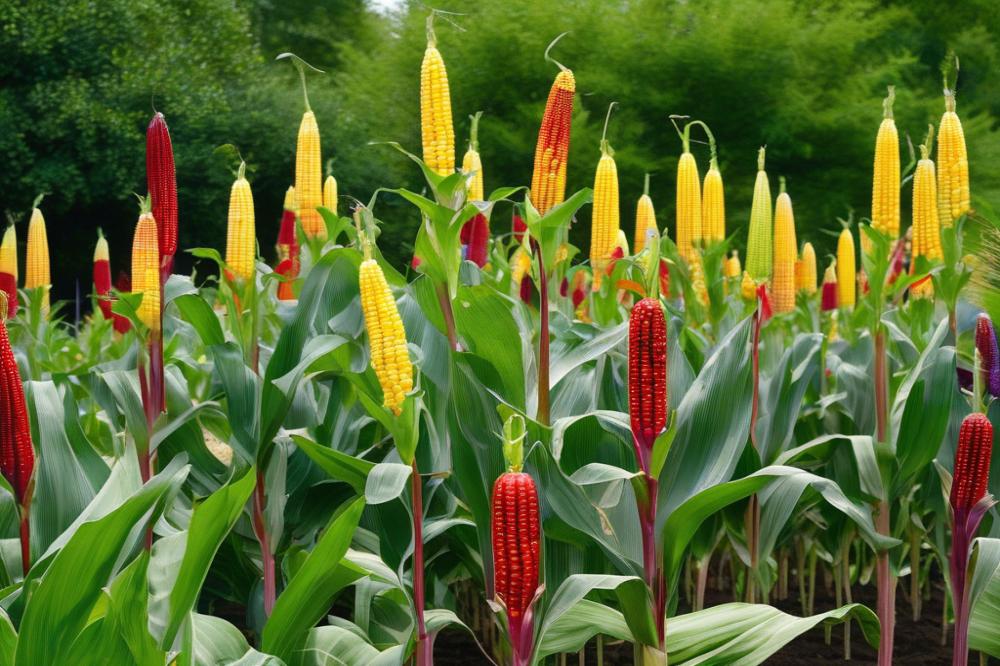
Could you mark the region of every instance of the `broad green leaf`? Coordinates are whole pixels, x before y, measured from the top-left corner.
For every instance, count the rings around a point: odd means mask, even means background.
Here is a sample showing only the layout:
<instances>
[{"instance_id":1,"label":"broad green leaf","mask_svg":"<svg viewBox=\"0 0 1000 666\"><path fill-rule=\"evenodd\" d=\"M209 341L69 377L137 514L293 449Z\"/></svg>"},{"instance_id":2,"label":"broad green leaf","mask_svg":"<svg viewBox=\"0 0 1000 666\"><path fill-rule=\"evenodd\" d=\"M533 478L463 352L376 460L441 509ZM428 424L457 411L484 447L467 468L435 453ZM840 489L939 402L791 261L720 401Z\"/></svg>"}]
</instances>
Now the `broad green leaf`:
<instances>
[{"instance_id":1,"label":"broad green leaf","mask_svg":"<svg viewBox=\"0 0 1000 666\"><path fill-rule=\"evenodd\" d=\"M26 400L28 404L37 459L36 464L34 501L32 505L32 546L36 553L44 551L77 517L95 496L108 477L108 468L100 456L90 445L77 422L77 406L71 395L66 396L65 402L56 386L50 381L26 382Z\"/></svg>"},{"instance_id":2,"label":"broad green leaf","mask_svg":"<svg viewBox=\"0 0 1000 666\"><path fill-rule=\"evenodd\" d=\"M539 648L546 643L546 634L560 619L563 615L570 611L590 593L595 590L605 590L615 592L623 610L625 621L634 639L646 645L656 644L656 629L650 608L650 600L644 581L638 577L630 576L576 574L567 578L549 600L536 636ZM534 664L547 655L536 650Z\"/></svg>"},{"instance_id":3,"label":"broad green leaf","mask_svg":"<svg viewBox=\"0 0 1000 666\"><path fill-rule=\"evenodd\" d=\"M276 657L259 652L250 647L244 635L234 626L223 619L208 615L192 614L192 624L191 649L178 660L178 665L187 664L194 666L217 666L223 664L234 666L285 666L285 662Z\"/></svg>"},{"instance_id":4,"label":"broad green leaf","mask_svg":"<svg viewBox=\"0 0 1000 666\"><path fill-rule=\"evenodd\" d=\"M375 465L368 474L364 494L366 503L370 505L377 505L397 498L403 493L410 478L412 470L410 466L399 463L391 463L383 462Z\"/></svg>"},{"instance_id":5,"label":"broad green leaf","mask_svg":"<svg viewBox=\"0 0 1000 666\"><path fill-rule=\"evenodd\" d=\"M151 480L121 506L102 518L82 525L54 559L35 588L30 591L21 623L16 662L24 664L47 664L66 663L65 657L73 641L86 624L89 613L100 597L102 588L108 583L123 549L131 538L141 538L146 521L167 495L177 490L187 474L187 469L173 464Z\"/></svg>"},{"instance_id":6,"label":"broad green leaf","mask_svg":"<svg viewBox=\"0 0 1000 666\"><path fill-rule=\"evenodd\" d=\"M361 494L365 492L366 481L369 474L376 465L370 462L357 457L348 455L332 448L322 446L305 437L298 435L292 435L292 439L313 462L333 478L349 484L356 493Z\"/></svg>"},{"instance_id":7,"label":"broad green leaf","mask_svg":"<svg viewBox=\"0 0 1000 666\"><path fill-rule=\"evenodd\" d=\"M309 632L328 610L336 594L344 587L366 574L362 569L343 561L365 505L363 498L357 498L345 506L333 518L304 563L279 597L263 631L262 649L287 661L304 645Z\"/></svg>"},{"instance_id":8,"label":"broad green leaf","mask_svg":"<svg viewBox=\"0 0 1000 666\"><path fill-rule=\"evenodd\" d=\"M250 468L242 478L224 486L195 508L187 533L184 556L170 595L168 623L160 642L163 647L170 648L182 623L194 608L213 559L221 544L241 514L256 484L256 468Z\"/></svg>"},{"instance_id":9,"label":"broad green leaf","mask_svg":"<svg viewBox=\"0 0 1000 666\"><path fill-rule=\"evenodd\" d=\"M659 480L660 490L657 505L657 518L660 525L674 509L699 492L729 480L748 441L752 398L751 375L751 349L752 317L747 317L721 341L705 364L676 410L677 432Z\"/></svg>"},{"instance_id":10,"label":"broad green leaf","mask_svg":"<svg viewBox=\"0 0 1000 666\"><path fill-rule=\"evenodd\" d=\"M803 618L791 616L767 605L730 603L669 619L666 628L666 646L671 666L721 665L734 666L754 666L762 663L789 642L806 631L822 623L835 624L849 619L858 622L869 645L877 648L880 632L877 618L871 610L859 604L848 605L831 611Z\"/></svg>"},{"instance_id":11,"label":"broad green leaf","mask_svg":"<svg viewBox=\"0 0 1000 666\"><path fill-rule=\"evenodd\" d=\"M1000 658L1000 633L996 630L1000 623L1000 539L979 538L974 542L973 568L969 585L970 595L969 648Z\"/></svg>"},{"instance_id":12,"label":"broad green leaf","mask_svg":"<svg viewBox=\"0 0 1000 666\"><path fill-rule=\"evenodd\" d=\"M195 330L206 347L223 344L226 340L218 317L209 304L198 294L190 293L178 297L173 301L182 316Z\"/></svg>"}]
</instances>

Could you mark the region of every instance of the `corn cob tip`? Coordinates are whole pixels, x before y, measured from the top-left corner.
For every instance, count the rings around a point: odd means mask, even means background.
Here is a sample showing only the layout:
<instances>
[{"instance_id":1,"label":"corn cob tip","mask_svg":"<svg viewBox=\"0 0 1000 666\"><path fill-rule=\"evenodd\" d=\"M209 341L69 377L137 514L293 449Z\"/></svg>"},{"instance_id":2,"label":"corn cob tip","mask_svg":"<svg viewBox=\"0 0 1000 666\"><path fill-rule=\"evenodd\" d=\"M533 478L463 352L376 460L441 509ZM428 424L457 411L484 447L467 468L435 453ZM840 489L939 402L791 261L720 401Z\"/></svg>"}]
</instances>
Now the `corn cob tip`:
<instances>
[{"instance_id":1,"label":"corn cob tip","mask_svg":"<svg viewBox=\"0 0 1000 666\"><path fill-rule=\"evenodd\" d=\"M103 261L109 261L109 251L107 239L100 233L95 247L94 258L94 262Z\"/></svg>"},{"instance_id":2,"label":"corn cob tip","mask_svg":"<svg viewBox=\"0 0 1000 666\"><path fill-rule=\"evenodd\" d=\"M887 88L887 95L883 101L883 114L884 119L893 120L893 108L895 97L895 86L890 84Z\"/></svg>"},{"instance_id":3,"label":"corn cob tip","mask_svg":"<svg viewBox=\"0 0 1000 666\"><path fill-rule=\"evenodd\" d=\"M507 472L518 472L522 470L524 457L523 446L526 436L526 426L524 418L519 414L510 414L503 427L503 449L504 457L507 462Z\"/></svg>"}]
</instances>

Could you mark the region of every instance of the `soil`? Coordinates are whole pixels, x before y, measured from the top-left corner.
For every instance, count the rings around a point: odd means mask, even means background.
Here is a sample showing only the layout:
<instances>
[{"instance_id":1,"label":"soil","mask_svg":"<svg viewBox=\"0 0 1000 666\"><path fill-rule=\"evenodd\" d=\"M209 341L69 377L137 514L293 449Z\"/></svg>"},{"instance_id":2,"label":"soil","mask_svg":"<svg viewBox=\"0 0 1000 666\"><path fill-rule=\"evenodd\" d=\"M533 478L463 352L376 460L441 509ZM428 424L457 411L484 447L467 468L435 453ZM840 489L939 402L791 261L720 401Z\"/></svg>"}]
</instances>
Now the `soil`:
<instances>
[{"instance_id":1,"label":"soil","mask_svg":"<svg viewBox=\"0 0 1000 666\"><path fill-rule=\"evenodd\" d=\"M912 666L951 665L951 627L948 628L946 644L942 645L941 617L944 591L942 582L933 585L931 598L923 602L922 619L918 622L913 622L911 606L897 585L897 611L894 652L894 664ZM775 666L803 666L819 664L848 663L864 666L876 663L876 651L867 644L859 628L854 623L851 633L851 662L844 661L844 624L832 627L830 645L826 643L824 629L821 625L799 636L764 663ZM435 640L435 663L439 666L469 666L489 663L467 632L447 631ZM607 666L631 666L633 662L631 644L605 645L603 664ZM568 656L565 662L555 661L558 666L596 665L595 641L590 641L584 661L576 654ZM802 615L794 585L787 600L772 600L772 605L790 614ZM815 612L822 612L836 607L835 600L818 583L816 593ZM874 586L855 588L853 600L874 609L876 605ZM708 590L706 607L732 601L731 593ZM971 655L969 663L978 663L976 655Z\"/></svg>"}]
</instances>

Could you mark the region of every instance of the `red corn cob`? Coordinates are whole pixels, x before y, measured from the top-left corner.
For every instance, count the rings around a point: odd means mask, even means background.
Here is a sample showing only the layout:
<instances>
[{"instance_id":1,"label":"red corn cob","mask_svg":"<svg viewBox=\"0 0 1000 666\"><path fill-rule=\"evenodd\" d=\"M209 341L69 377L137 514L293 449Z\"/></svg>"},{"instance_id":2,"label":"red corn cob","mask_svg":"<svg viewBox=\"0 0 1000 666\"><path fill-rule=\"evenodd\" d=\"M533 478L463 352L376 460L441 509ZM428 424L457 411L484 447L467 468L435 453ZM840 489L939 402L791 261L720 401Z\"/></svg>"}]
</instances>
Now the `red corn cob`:
<instances>
[{"instance_id":1,"label":"red corn cob","mask_svg":"<svg viewBox=\"0 0 1000 666\"><path fill-rule=\"evenodd\" d=\"M641 467L646 471L649 453L656 438L666 426L667 402L667 384L668 378L666 325L663 310L658 300L651 298L643 298L633 308L630 315L629 348L629 404L632 430Z\"/></svg>"},{"instance_id":2,"label":"red corn cob","mask_svg":"<svg viewBox=\"0 0 1000 666\"><path fill-rule=\"evenodd\" d=\"M5 324L0 317L0 470L13 489L18 503L23 505L28 493L34 466L34 457L23 386Z\"/></svg>"},{"instance_id":3,"label":"red corn cob","mask_svg":"<svg viewBox=\"0 0 1000 666\"><path fill-rule=\"evenodd\" d=\"M670 290L670 274L669 267L665 259L661 259L659 266L659 285L661 294L669 298Z\"/></svg>"},{"instance_id":4,"label":"red corn cob","mask_svg":"<svg viewBox=\"0 0 1000 666\"><path fill-rule=\"evenodd\" d=\"M23 570L26 575L30 567L30 545L29 508L33 486L34 454L23 386L4 320L0 316L0 470L12 488L21 513L20 530ZM7 308L5 296L0 293L0 312Z\"/></svg>"},{"instance_id":5,"label":"red corn cob","mask_svg":"<svg viewBox=\"0 0 1000 666\"><path fill-rule=\"evenodd\" d=\"M152 212L157 224L161 265L170 270L177 247L178 219L177 187L174 160L171 141L168 128L162 113L156 112L147 128L146 159L148 192L152 199Z\"/></svg>"},{"instance_id":6,"label":"red corn cob","mask_svg":"<svg viewBox=\"0 0 1000 666\"><path fill-rule=\"evenodd\" d=\"M116 333L123 334L128 332L131 328L131 322L128 318L113 312L113 326ZM131 279L129 274L125 271L120 271L115 283L115 288L118 292L127 293L131 291Z\"/></svg>"},{"instance_id":7,"label":"red corn cob","mask_svg":"<svg viewBox=\"0 0 1000 666\"><path fill-rule=\"evenodd\" d=\"M576 310L585 299L587 294L587 273L583 270L578 270L574 273L572 299L574 310Z\"/></svg>"},{"instance_id":8,"label":"red corn cob","mask_svg":"<svg viewBox=\"0 0 1000 666\"><path fill-rule=\"evenodd\" d=\"M519 294L522 301L531 306L532 299L533 281L530 275L526 274L521 279L519 290Z\"/></svg>"},{"instance_id":9,"label":"red corn cob","mask_svg":"<svg viewBox=\"0 0 1000 666\"><path fill-rule=\"evenodd\" d=\"M292 281L282 281L278 283L277 294L278 300L295 300ZM275 270L278 274L284 277L295 277L292 275L293 263L291 259L285 259L277 265Z\"/></svg>"},{"instance_id":10,"label":"red corn cob","mask_svg":"<svg viewBox=\"0 0 1000 666\"><path fill-rule=\"evenodd\" d=\"M565 191L567 158L570 142L571 120L575 91L575 82L572 72L567 69L562 69L555 79L549 93L539 132L535 153L531 192L531 201L542 216L554 206L562 203Z\"/></svg>"},{"instance_id":11,"label":"red corn cob","mask_svg":"<svg viewBox=\"0 0 1000 666\"><path fill-rule=\"evenodd\" d=\"M832 264L825 272L821 295L821 310L826 311L836 310L838 307L839 294L838 296L838 285L837 278L834 266Z\"/></svg>"},{"instance_id":12,"label":"red corn cob","mask_svg":"<svg viewBox=\"0 0 1000 666\"><path fill-rule=\"evenodd\" d=\"M537 491L531 476L522 472L506 472L497 479L494 485L492 499L492 527L496 594L505 602L509 619L521 618L535 594L538 582L539 546L539 525Z\"/></svg>"},{"instance_id":13,"label":"red corn cob","mask_svg":"<svg viewBox=\"0 0 1000 666\"><path fill-rule=\"evenodd\" d=\"M980 357L980 367L983 389L995 397L1000 397L1000 352L994 326L988 315L981 313L977 320L975 344Z\"/></svg>"},{"instance_id":14,"label":"red corn cob","mask_svg":"<svg viewBox=\"0 0 1000 666\"><path fill-rule=\"evenodd\" d=\"M467 259L475 263L481 268L486 265L489 234L489 222L483 214L477 214L463 225L461 232L461 242L467 246Z\"/></svg>"},{"instance_id":15,"label":"red corn cob","mask_svg":"<svg viewBox=\"0 0 1000 666\"><path fill-rule=\"evenodd\" d=\"M514 238L517 244L523 244L523 235L527 230L527 226L522 217L515 213L512 219L512 229Z\"/></svg>"},{"instance_id":16,"label":"red corn cob","mask_svg":"<svg viewBox=\"0 0 1000 666\"><path fill-rule=\"evenodd\" d=\"M99 237L94 256L93 273L94 292L97 302L104 319L112 319L110 295L111 287L111 274L107 242L99 230Z\"/></svg>"},{"instance_id":17,"label":"red corn cob","mask_svg":"<svg viewBox=\"0 0 1000 666\"><path fill-rule=\"evenodd\" d=\"M962 423L959 434L959 441L955 459L953 480L950 498L951 507L956 511L972 509L986 494L992 446L993 434L992 424L984 414L977 412L967 416Z\"/></svg>"},{"instance_id":18,"label":"red corn cob","mask_svg":"<svg viewBox=\"0 0 1000 666\"><path fill-rule=\"evenodd\" d=\"M514 414L504 425L504 455L508 463L508 471L498 477L494 484L491 501L491 523L495 595L505 604L515 664L526 664L531 652L531 606L538 588L538 575L540 563L540 520L536 487L532 477L521 471L525 430L523 418ZM526 633L522 636L522 626Z\"/></svg>"}]
</instances>

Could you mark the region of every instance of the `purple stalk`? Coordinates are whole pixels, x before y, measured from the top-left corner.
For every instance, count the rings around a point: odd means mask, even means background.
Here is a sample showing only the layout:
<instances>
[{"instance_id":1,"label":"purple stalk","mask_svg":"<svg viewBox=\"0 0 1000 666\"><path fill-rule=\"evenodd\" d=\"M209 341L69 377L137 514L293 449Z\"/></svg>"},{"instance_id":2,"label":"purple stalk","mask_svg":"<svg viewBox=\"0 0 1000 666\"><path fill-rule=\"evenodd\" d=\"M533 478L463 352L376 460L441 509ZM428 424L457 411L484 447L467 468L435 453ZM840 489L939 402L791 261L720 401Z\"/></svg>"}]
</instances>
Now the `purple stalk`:
<instances>
[{"instance_id":1,"label":"purple stalk","mask_svg":"<svg viewBox=\"0 0 1000 666\"><path fill-rule=\"evenodd\" d=\"M258 468L253 499L253 528L260 545L261 550L264 586L263 597L265 616L269 617L273 609L276 599L275 559L271 551L264 513L266 504L265 473Z\"/></svg>"},{"instance_id":2,"label":"purple stalk","mask_svg":"<svg viewBox=\"0 0 1000 666\"><path fill-rule=\"evenodd\" d=\"M30 520L29 516L30 512L28 504L22 508L22 517L20 523L20 535L23 573L26 578L31 567L30 544Z\"/></svg>"},{"instance_id":3,"label":"purple stalk","mask_svg":"<svg viewBox=\"0 0 1000 666\"><path fill-rule=\"evenodd\" d=\"M973 539L985 514L994 503L991 497L987 496L970 509L960 508L953 510L952 521L952 538L949 567L951 576L954 614L955 614L953 658L952 666L966 666L968 662L968 641L970 592L967 579L967 567Z\"/></svg>"},{"instance_id":4,"label":"purple stalk","mask_svg":"<svg viewBox=\"0 0 1000 666\"><path fill-rule=\"evenodd\" d=\"M538 259L540 306L539 349L538 359L537 390L538 395L537 420L544 425L548 425L550 420L550 388L549 384L550 356L549 320L548 282L541 250L537 241L532 238L532 245Z\"/></svg>"}]
</instances>

